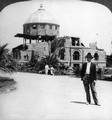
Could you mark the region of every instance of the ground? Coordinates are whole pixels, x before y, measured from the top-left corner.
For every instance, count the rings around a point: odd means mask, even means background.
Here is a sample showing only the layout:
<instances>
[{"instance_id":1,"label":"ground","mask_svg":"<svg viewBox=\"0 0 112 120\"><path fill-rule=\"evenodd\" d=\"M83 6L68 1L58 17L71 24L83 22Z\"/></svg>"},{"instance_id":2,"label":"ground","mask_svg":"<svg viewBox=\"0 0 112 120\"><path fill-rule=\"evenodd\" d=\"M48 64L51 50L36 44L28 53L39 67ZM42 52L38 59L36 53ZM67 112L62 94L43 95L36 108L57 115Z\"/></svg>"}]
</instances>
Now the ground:
<instances>
[{"instance_id":1,"label":"ground","mask_svg":"<svg viewBox=\"0 0 112 120\"><path fill-rule=\"evenodd\" d=\"M12 75L17 82L17 86L16 84L17 89L13 91L1 94L0 95L0 120L95 120L99 119L104 120L112 120L112 113L111 115L112 107L112 97L111 93L112 89L112 82L103 81L99 80L96 81L96 87L98 94L99 101L101 105L102 106L95 106L93 100L91 105L86 105L85 102L86 102L85 97L85 93L82 82L79 77L77 78L69 76L58 76L42 75L38 74L22 73L16 73Z\"/></svg>"}]
</instances>

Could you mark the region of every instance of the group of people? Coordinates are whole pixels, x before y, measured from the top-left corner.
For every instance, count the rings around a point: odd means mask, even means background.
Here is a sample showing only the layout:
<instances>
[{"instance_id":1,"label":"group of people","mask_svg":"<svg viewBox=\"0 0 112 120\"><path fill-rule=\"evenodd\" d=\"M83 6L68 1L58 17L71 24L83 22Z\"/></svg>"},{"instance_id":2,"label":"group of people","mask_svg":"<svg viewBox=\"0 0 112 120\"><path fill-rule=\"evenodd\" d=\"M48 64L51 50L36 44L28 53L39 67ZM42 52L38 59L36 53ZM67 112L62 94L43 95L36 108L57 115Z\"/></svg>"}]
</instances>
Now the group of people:
<instances>
[{"instance_id":1,"label":"group of people","mask_svg":"<svg viewBox=\"0 0 112 120\"><path fill-rule=\"evenodd\" d=\"M50 75L54 75L54 69L52 65L50 65L46 64L45 67L45 74Z\"/></svg>"}]
</instances>

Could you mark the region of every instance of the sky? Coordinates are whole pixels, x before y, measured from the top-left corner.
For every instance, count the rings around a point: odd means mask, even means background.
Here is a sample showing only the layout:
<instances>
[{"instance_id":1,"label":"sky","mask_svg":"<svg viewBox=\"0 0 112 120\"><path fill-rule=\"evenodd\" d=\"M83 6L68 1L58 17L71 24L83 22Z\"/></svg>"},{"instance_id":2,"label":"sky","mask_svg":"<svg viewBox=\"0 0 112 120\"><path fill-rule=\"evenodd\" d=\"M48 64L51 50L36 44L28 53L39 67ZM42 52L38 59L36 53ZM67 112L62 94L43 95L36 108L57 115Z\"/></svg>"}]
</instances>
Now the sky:
<instances>
[{"instance_id":1,"label":"sky","mask_svg":"<svg viewBox=\"0 0 112 120\"><path fill-rule=\"evenodd\" d=\"M0 0L0 12L2 9L8 5L16 2L20 2L20 1L29 1L29 0ZM104 5L107 6L112 11L112 0L83 0L83 1L91 1L91 2L96 2ZM62 0L52 0L52 1L62 1ZM38 1L43 1L43 0L38 0ZM64 0L65 1L65 0ZM67 0L66 0L67 1ZM70 1L70 0L69 0Z\"/></svg>"},{"instance_id":2,"label":"sky","mask_svg":"<svg viewBox=\"0 0 112 120\"><path fill-rule=\"evenodd\" d=\"M2 10L0 14L0 39L2 44L5 43L9 43L8 47L11 48L15 47L18 45L23 43L22 39L20 38L15 38L14 35L18 33L22 33L23 31L23 24L26 22L30 15L38 9L41 3L43 3L44 7L48 12L52 14L52 16L56 19L60 26L60 36L67 36L80 37L82 43L83 42L88 48L89 43L93 42L97 42L98 49L99 48L104 49L108 55L112 52L111 42L112 38L111 30L112 32L112 14L110 10L107 7L97 3L84 1L76 0L69 0L71 1L64 0L60 1L52 0L54 1L48 0L39 1L37 0L33 0L31 1L19 2L9 5Z\"/></svg>"}]
</instances>

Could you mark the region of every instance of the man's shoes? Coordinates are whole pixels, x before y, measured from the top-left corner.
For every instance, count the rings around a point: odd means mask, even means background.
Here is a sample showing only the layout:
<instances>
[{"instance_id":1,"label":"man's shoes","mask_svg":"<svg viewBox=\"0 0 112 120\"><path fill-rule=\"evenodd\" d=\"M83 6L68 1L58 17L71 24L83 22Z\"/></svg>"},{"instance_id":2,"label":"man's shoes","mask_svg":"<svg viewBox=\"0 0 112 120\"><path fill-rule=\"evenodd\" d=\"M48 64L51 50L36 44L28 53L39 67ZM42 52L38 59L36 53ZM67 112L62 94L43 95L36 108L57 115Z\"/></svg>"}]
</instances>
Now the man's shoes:
<instances>
[{"instance_id":1,"label":"man's shoes","mask_svg":"<svg viewBox=\"0 0 112 120\"><path fill-rule=\"evenodd\" d=\"M100 106L102 106L98 103L95 103L95 105Z\"/></svg>"}]
</instances>

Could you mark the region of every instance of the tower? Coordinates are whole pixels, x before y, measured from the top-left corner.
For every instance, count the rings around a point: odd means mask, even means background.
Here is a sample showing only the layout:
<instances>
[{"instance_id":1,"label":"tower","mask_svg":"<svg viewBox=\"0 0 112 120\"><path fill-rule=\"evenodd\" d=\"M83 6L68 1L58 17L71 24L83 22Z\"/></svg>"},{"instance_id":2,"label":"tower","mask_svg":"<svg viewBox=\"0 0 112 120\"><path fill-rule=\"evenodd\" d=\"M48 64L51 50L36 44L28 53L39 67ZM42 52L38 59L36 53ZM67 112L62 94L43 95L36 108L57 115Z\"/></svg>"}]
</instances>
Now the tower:
<instances>
[{"instance_id":1,"label":"tower","mask_svg":"<svg viewBox=\"0 0 112 120\"><path fill-rule=\"evenodd\" d=\"M31 15L23 25L23 34L26 35L26 38L29 38L30 42L29 42L30 44L32 40L36 40L49 41L53 40L53 39L59 35L59 26L56 21L49 12L44 9L42 4L41 4L39 9L35 12L31 14ZM26 42L26 39L25 40Z\"/></svg>"},{"instance_id":2,"label":"tower","mask_svg":"<svg viewBox=\"0 0 112 120\"><path fill-rule=\"evenodd\" d=\"M29 16L29 17L23 25L23 33L16 34L15 37L22 37L23 39L23 45L17 47L13 49L13 51L14 57L17 53L19 56L18 58L16 57L15 58L19 59L19 61L28 61L30 60L32 55L32 50L34 53L34 54L39 56L40 58L44 56L49 55L50 51L50 46L51 41L55 39L58 35L59 37L59 27L60 27L58 23L57 22L48 11L43 8L43 5L40 5L40 8ZM29 59L26 59L27 58Z\"/></svg>"}]
</instances>

